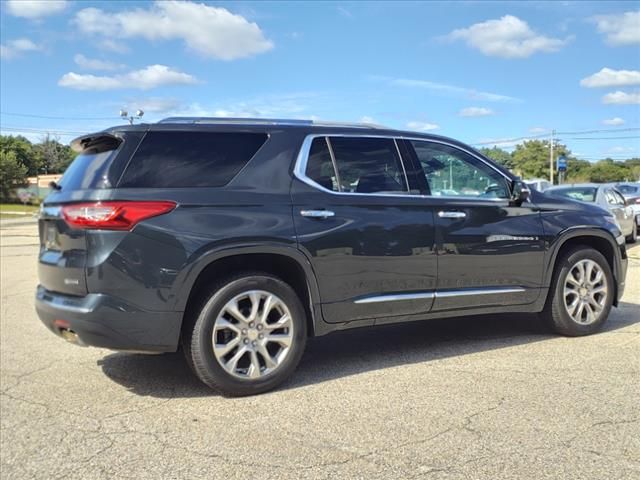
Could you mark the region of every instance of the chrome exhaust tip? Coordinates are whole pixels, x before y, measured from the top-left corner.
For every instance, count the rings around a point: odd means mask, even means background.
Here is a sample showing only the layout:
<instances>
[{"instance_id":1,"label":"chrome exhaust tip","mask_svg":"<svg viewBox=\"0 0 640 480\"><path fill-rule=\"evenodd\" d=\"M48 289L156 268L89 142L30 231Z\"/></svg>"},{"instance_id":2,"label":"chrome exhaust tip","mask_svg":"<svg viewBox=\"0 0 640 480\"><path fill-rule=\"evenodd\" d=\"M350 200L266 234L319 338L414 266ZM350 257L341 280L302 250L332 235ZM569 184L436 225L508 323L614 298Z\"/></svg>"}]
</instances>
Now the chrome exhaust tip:
<instances>
[{"instance_id":1,"label":"chrome exhaust tip","mask_svg":"<svg viewBox=\"0 0 640 480\"><path fill-rule=\"evenodd\" d=\"M80 346L86 346L86 345L73 330L66 328L60 328L59 331L62 338L68 342Z\"/></svg>"}]
</instances>

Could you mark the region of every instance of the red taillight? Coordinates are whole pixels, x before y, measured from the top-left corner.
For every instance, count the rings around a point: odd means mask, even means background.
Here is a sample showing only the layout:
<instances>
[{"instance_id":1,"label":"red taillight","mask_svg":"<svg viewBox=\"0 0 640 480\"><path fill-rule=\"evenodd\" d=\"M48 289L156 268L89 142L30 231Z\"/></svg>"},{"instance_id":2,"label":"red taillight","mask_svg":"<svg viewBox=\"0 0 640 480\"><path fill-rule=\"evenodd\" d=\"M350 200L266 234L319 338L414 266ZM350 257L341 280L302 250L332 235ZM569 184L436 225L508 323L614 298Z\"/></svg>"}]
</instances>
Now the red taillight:
<instances>
[{"instance_id":1,"label":"red taillight","mask_svg":"<svg viewBox=\"0 0 640 480\"><path fill-rule=\"evenodd\" d=\"M64 219L72 228L89 229L130 230L139 222L149 218L167 213L176 207L176 203L168 201L108 201L104 202L81 203L64 206L62 210Z\"/></svg>"}]
</instances>

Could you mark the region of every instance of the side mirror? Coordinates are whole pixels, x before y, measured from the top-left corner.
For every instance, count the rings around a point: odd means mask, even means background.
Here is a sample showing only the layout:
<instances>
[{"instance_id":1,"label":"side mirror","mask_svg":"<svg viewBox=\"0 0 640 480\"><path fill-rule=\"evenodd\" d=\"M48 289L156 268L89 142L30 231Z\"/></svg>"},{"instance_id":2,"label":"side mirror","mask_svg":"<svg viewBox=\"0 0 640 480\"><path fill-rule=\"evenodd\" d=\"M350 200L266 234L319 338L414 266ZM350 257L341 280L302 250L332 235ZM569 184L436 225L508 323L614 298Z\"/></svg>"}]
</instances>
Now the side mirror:
<instances>
[{"instance_id":1,"label":"side mirror","mask_svg":"<svg viewBox=\"0 0 640 480\"><path fill-rule=\"evenodd\" d=\"M511 199L516 205L520 206L524 202L528 201L531 193L529 188L526 183L519 179L513 180L512 188L512 192Z\"/></svg>"}]
</instances>

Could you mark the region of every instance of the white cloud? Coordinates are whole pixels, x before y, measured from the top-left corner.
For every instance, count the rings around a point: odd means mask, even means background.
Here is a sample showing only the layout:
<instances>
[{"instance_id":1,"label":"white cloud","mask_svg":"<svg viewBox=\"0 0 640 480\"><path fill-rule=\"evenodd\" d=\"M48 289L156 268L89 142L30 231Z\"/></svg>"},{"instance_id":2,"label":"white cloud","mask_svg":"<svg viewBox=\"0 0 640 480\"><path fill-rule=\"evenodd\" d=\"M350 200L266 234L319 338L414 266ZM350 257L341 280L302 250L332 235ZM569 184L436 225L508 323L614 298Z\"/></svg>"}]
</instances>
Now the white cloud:
<instances>
[{"instance_id":1,"label":"white cloud","mask_svg":"<svg viewBox=\"0 0 640 480\"><path fill-rule=\"evenodd\" d=\"M373 124L377 123L376 122L374 118L369 116L362 116L359 120L360 123Z\"/></svg>"},{"instance_id":2,"label":"white cloud","mask_svg":"<svg viewBox=\"0 0 640 480\"><path fill-rule=\"evenodd\" d=\"M640 71L636 70L615 70L605 67L598 72L581 80L580 83L581 86L590 88L623 86L640 85Z\"/></svg>"},{"instance_id":3,"label":"white cloud","mask_svg":"<svg viewBox=\"0 0 640 480\"><path fill-rule=\"evenodd\" d=\"M612 153L610 154L617 153L624 153L633 152L635 149L633 147L615 146L606 150L606 153Z\"/></svg>"},{"instance_id":4,"label":"white cloud","mask_svg":"<svg viewBox=\"0 0 640 480\"><path fill-rule=\"evenodd\" d=\"M452 41L461 40L465 41L467 45L480 51L485 55L506 58L526 58L537 52L555 52L565 45L570 39L557 39L538 34L524 21L512 15L506 15L498 19L494 19L474 24L467 28L456 29L443 38Z\"/></svg>"},{"instance_id":5,"label":"white cloud","mask_svg":"<svg viewBox=\"0 0 640 480\"><path fill-rule=\"evenodd\" d=\"M371 79L385 81L394 86L420 88L434 91L438 91L453 95L460 96L473 100L503 102L517 102L521 100L513 97L461 87L424 80L420 80L400 78L393 78L377 76L372 76Z\"/></svg>"},{"instance_id":6,"label":"white cloud","mask_svg":"<svg viewBox=\"0 0 640 480\"><path fill-rule=\"evenodd\" d=\"M110 76L98 76L87 74L79 74L70 72L62 76L58 81L58 85L65 87L81 90L101 90L124 89L128 88L146 90L161 86L172 85L180 85L193 84L197 82L196 78L191 75L175 70L163 65L152 65L139 70L131 71L125 74Z\"/></svg>"},{"instance_id":7,"label":"white cloud","mask_svg":"<svg viewBox=\"0 0 640 480\"><path fill-rule=\"evenodd\" d=\"M23 53L31 51L37 51L42 48L34 43L34 42L27 38L20 38L18 39L12 40L4 44L0 45L0 58L7 59L11 59L19 56Z\"/></svg>"},{"instance_id":8,"label":"white cloud","mask_svg":"<svg viewBox=\"0 0 640 480\"><path fill-rule=\"evenodd\" d=\"M109 13L93 7L80 10L75 17L75 23L79 29L86 33L123 39L140 37L154 41L181 39L191 49L205 56L226 60L246 57L265 52L273 48L273 42L267 39L258 25L223 8L188 2L171 1L155 2L149 9L126 10L116 13Z\"/></svg>"},{"instance_id":9,"label":"white cloud","mask_svg":"<svg viewBox=\"0 0 640 480\"><path fill-rule=\"evenodd\" d=\"M614 117L614 118L602 120L604 121L602 122L604 125L617 126L623 125L625 123L624 119L623 119L619 117Z\"/></svg>"},{"instance_id":10,"label":"white cloud","mask_svg":"<svg viewBox=\"0 0 640 480\"><path fill-rule=\"evenodd\" d=\"M166 112L171 116L235 117L268 118L288 118L317 119L318 117L309 113L311 103L317 103L326 104L325 99L316 93L310 92L266 95L250 99L235 101L231 100L213 105L203 105L197 102Z\"/></svg>"},{"instance_id":11,"label":"white cloud","mask_svg":"<svg viewBox=\"0 0 640 480\"><path fill-rule=\"evenodd\" d=\"M66 0L8 0L6 4L8 11L11 15L31 19L37 19L46 16L62 12L66 7L68 3Z\"/></svg>"},{"instance_id":12,"label":"white cloud","mask_svg":"<svg viewBox=\"0 0 640 480\"><path fill-rule=\"evenodd\" d=\"M88 58L81 54L76 54L74 57L74 62L80 67L84 69L91 70L100 70L111 71L121 69L125 67L125 65L103 60L97 59L92 59Z\"/></svg>"},{"instance_id":13,"label":"white cloud","mask_svg":"<svg viewBox=\"0 0 640 480\"><path fill-rule=\"evenodd\" d=\"M129 47L125 43L119 42L115 40L106 38L100 41L97 45L101 50L109 51L110 52L122 54L127 53L130 51Z\"/></svg>"},{"instance_id":14,"label":"white cloud","mask_svg":"<svg viewBox=\"0 0 640 480\"><path fill-rule=\"evenodd\" d=\"M602 102L606 104L640 104L640 92L635 92L629 93L621 91L614 92L603 95Z\"/></svg>"},{"instance_id":15,"label":"white cloud","mask_svg":"<svg viewBox=\"0 0 640 480\"><path fill-rule=\"evenodd\" d=\"M548 128L542 127L532 127L529 129L529 133L534 134L539 134L546 133L550 130Z\"/></svg>"},{"instance_id":16,"label":"white cloud","mask_svg":"<svg viewBox=\"0 0 640 480\"><path fill-rule=\"evenodd\" d=\"M162 114L173 111L181 107L181 103L178 99L165 97L150 97L148 98L130 99L125 103L126 107L129 111L142 110L147 114Z\"/></svg>"},{"instance_id":17,"label":"white cloud","mask_svg":"<svg viewBox=\"0 0 640 480\"><path fill-rule=\"evenodd\" d=\"M614 46L620 46L636 44L640 43L640 11L630 11L625 13L617 14L599 15L592 18L596 25L598 32L604 34L608 44Z\"/></svg>"},{"instance_id":18,"label":"white cloud","mask_svg":"<svg viewBox=\"0 0 640 480\"><path fill-rule=\"evenodd\" d=\"M408 129L419 131L428 131L435 130L440 128L440 126L434 123L423 122L419 121L411 121L406 124Z\"/></svg>"},{"instance_id":19,"label":"white cloud","mask_svg":"<svg viewBox=\"0 0 640 480\"><path fill-rule=\"evenodd\" d=\"M490 116L495 114L495 112L489 108L479 107L468 107L463 109L459 112L459 116L466 117L475 117Z\"/></svg>"}]
</instances>

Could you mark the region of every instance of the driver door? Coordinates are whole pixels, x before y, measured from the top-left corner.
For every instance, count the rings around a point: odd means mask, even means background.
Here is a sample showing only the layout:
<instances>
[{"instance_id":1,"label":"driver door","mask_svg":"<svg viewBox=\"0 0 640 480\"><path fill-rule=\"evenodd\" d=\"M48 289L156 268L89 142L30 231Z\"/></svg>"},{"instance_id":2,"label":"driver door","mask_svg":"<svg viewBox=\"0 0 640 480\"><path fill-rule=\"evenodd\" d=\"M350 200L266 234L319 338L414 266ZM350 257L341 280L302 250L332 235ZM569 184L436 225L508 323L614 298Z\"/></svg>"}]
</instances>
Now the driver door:
<instances>
[{"instance_id":1,"label":"driver door","mask_svg":"<svg viewBox=\"0 0 640 480\"><path fill-rule=\"evenodd\" d=\"M534 205L528 202L516 207L510 200L511 180L482 159L453 145L431 141L406 140L407 145L420 165L428 187L427 201L434 211L436 248L438 259L437 291L432 311L461 310L501 305L516 305L532 303L539 297L542 279L545 249L541 218Z\"/></svg>"}]
</instances>

